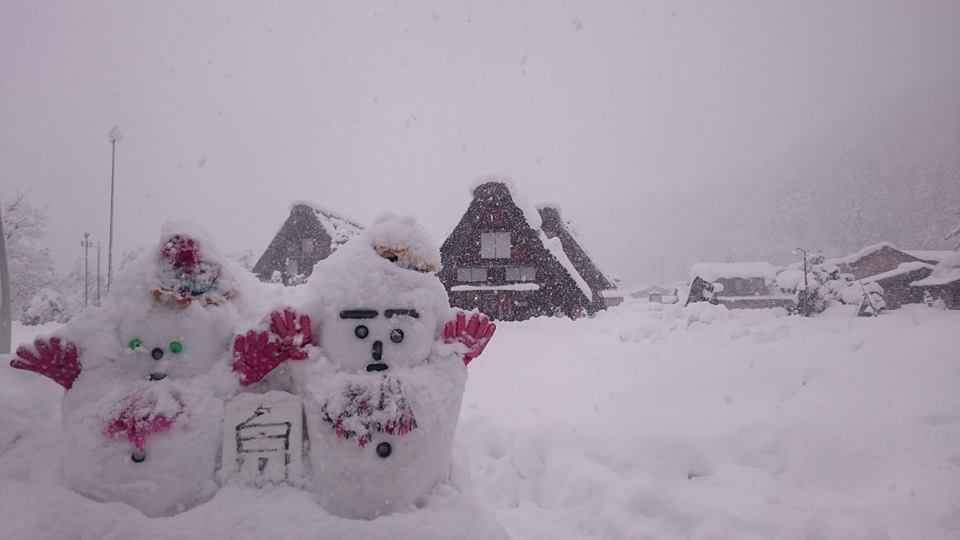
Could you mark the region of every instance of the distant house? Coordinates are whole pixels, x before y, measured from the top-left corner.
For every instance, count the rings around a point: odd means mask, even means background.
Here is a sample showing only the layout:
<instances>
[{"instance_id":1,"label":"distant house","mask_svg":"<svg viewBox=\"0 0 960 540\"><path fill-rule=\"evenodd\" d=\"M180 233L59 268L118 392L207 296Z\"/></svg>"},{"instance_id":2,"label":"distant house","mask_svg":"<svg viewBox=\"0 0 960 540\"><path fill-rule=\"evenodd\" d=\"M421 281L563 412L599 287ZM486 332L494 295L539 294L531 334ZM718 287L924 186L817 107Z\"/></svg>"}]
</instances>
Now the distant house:
<instances>
[{"instance_id":1,"label":"distant house","mask_svg":"<svg viewBox=\"0 0 960 540\"><path fill-rule=\"evenodd\" d=\"M864 248L857 252L848 256L834 259L829 259L824 262L838 266L841 272L853 274L856 279L862 279L894 270L904 263L923 262L934 265L936 261L922 259L898 248L889 242L882 242Z\"/></svg>"},{"instance_id":2,"label":"distant house","mask_svg":"<svg viewBox=\"0 0 960 540\"><path fill-rule=\"evenodd\" d=\"M561 239L548 237L542 228L540 214L529 206L510 180L502 177L491 177L479 180L472 191L473 199L459 222L441 246L442 270L437 274L448 291L451 305L465 309L477 309L497 320L521 320L540 315L563 315L574 318L603 309L602 299L594 298L594 293L564 251Z\"/></svg>"},{"instance_id":3,"label":"distant house","mask_svg":"<svg viewBox=\"0 0 960 540\"><path fill-rule=\"evenodd\" d=\"M578 241L571 223L562 219L559 209L553 205L542 205L537 208L541 219L541 227L548 238L559 238L564 252L579 274L591 289L593 302L609 307L621 303L623 299L624 293L618 290L613 279L600 270Z\"/></svg>"},{"instance_id":4,"label":"distant house","mask_svg":"<svg viewBox=\"0 0 960 540\"><path fill-rule=\"evenodd\" d=\"M943 267L937 267L929 276L910 283L910 287L914 289L919 289L921 295L929 295L929 300L934 301L941 300L948 309L960 310L960 267L947 268Z\"/></svg>"},{"instance_id":5,"label":"distant house","mask_svg":"<svg viewBox=\"0 0 960 540\"><path fill-rule=\"evenodd\" d=\"M677 296L674 291L657 285L649 285L651 286L642 287L632 291L628 294L631 298L654 303L672 303L676 302Z\"/></svg>"},{"instance_id":6,"label":"distant house","mask_svg":"<svg viewBox=\"0 0 960 540\"><path fill-rule=\"evenodd\" d=\"M741 262L739 263L699 263L692 266L690 272L690 281L692 285L687 303L701 301L702 288L707 288L718 302L732 309L743 309L781 307L789 309L793 307L795 302L793 296L780 293L775 286L776 271L768 262Z\"/></svg>"},{"instance_id":7,"label":"distant house","mask_svg":"<svg viewBox=\"0 0 960 540\"><path fill-rule=\"evenodd\" d=\"M310 275L315 264L327 257L360 231L361 227L354 222L330 212L305 203L297 203L292 206L289 216L253 268L253 272L262 282L278 281L286 285L293 285L301 283Z\"/></svg>"},{"instance_id":8,"label":"distant house","mask_svg":"<svg viewBox=\"0 0 960 540\"><path fill-rule=\"evenodd\" d=\"M903 304L923 302L924 297L924 291L922 287L914 287L910 285L929 277L933 272L935 266L919 261L901 263L895 269L870 276L861 280L862 284L877 283L882 287L885 304L885 309L898 309Z\"/></svg>"}]
</instances>

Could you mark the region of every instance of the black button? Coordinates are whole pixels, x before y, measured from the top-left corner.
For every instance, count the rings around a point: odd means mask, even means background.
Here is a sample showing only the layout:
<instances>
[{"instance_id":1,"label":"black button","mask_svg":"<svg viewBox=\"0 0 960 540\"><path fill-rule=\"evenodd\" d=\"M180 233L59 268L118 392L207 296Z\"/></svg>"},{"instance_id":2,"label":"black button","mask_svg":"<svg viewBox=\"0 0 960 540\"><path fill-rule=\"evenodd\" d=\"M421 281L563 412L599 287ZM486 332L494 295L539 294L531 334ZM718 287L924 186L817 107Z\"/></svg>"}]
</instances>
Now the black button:
<instances>
[{"instance_id":1,"label":"black button","mask_svg":"<svg viewBox=\"0 0 960 540\"><path fill-rule=\"evenodd\" d=\"M139 463L143 462L146 458L145 452L138 450L134 450L132 454L131 453L131 458L135 463Z\"/></svg>"},{"instance_id":2,"label":"black button","mask_svg":"<svg viewBox=\"0 0 960 540\"><path fill-rule=\"evenodd\" d=\"M392 446L388 442L384 442L377 445L376 450L379 457L385 458L391 455L392 451Z\"/></svg>"},{"instance_id":3,"label":"black button","mask_svg":"<svg viewBox=\"0 0 960 540\"><path fill-rule=\"evenodd\" d=\"M157 347L157 348L152 349L151 353L151 357L155 360L159 360L164 356L164 352L162 348Z\"/></svg>"}]
</instances>

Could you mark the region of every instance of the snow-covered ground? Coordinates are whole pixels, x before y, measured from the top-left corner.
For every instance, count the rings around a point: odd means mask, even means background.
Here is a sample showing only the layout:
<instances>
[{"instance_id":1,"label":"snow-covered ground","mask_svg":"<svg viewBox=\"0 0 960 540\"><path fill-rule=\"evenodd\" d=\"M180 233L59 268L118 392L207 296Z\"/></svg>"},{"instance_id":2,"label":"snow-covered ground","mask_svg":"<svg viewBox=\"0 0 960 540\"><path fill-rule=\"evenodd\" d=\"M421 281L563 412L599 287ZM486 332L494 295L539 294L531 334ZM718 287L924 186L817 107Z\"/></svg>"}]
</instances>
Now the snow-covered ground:
<instances>
[{"instance_id":1,"label":"snow-covered ground","mask_svg":"<svg viewBox=\"0 0 960 540\"><path fill-rule=\"evenodd\" d=\"M515 538L892 539L960 539L960 313L914 306L867 320L842 309L811 319L781 316L775 311L728 311L722 306L699 305L690 308L632 302L587 320L544 319L502 324L484 355L472 363L456 446L468 458L475 495ZM329 517L305 493L289 486L261 490L237 487L223 488L211 501L174 517L149 519L126 505L94 503L64 488L58 471L60 387L33 374L0 367L0 537L5 539L254 538L438 538L456 522L467 532L476 515L464 513L455 496L437 498L423 510L365 522ZM15 341L27 342L38 329L15 327Z\"/></svg>"}]
</instances>

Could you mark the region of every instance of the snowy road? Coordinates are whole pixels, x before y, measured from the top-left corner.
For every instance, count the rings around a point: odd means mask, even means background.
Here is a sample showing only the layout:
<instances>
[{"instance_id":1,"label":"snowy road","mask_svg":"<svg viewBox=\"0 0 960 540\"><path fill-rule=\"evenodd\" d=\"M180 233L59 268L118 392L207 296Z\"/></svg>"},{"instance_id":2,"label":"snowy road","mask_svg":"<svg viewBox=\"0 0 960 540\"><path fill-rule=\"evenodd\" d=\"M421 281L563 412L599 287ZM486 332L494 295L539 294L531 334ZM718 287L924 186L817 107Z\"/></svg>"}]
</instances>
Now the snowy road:
<instances>
[{"instance_id":1,"label":"snowy road","mask_svg":"<svg viewBox=\"0 0 960 540\"><path fill-rule=\"evenodd\" d=\"M856 319L843 310L812 319L775 316L773 312L731 312L710 306L683 308L633 303L582 321L548 319L502 324L485 355L471 365L457 445L468 457L476 495L497 517L514 538L881 539L957 539L960 532L960 313L911 307L873 319ZM443 538L452 521L468 530L473 517L447 498L416 512L358 523L327 516L304 492L288 487L267 490L224 488L212 501L170 519L148 519L125 505L94 503L63 488L58 471L59 392L54 384L33 375L0 368L0 538L68 538ZM31 339L30 329L16 328L15 342Z\"/></svg>"}]
</instances>

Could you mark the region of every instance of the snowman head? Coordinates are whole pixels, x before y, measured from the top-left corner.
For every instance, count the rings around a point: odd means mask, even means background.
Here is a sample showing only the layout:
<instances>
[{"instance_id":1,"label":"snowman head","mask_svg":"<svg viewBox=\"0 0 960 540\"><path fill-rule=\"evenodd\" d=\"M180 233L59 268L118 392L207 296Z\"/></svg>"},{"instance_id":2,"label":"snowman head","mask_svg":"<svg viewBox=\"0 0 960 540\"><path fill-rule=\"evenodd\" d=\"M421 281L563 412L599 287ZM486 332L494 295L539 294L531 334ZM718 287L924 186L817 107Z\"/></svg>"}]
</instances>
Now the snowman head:
<instances>
[{"instance_id":1,"label":"snowman head","mask_svg":"<svg viewBox=\"0 0 960 540\"><path fill-rule=\"evenodd\" d=\"M178 310L162 304L155 304L140 315L132 314L121 322L118 328L118 338L123 351L116 360L121 371L131 379L162 380L167 378L176 379L195 377L208 373L217 361L221 360L233 334L229 319L195 304Z\"/></svg>"},{"instance_id":2,"label":"snowman head","mask_svg":"<svg viewBox=\"0 0 960 540\"><path fill-rule=\"evenodd\" d=\"M420 226L411 218L385 217L317 266L308 285L312 296L319 302L320 343L325 355L335 365L346 372L379 371L421 365L429 357L433 344L440 336L440 331L449 307L446 291L434 273L439 269L439 251Z\"/></svg>"}]
</instances>

